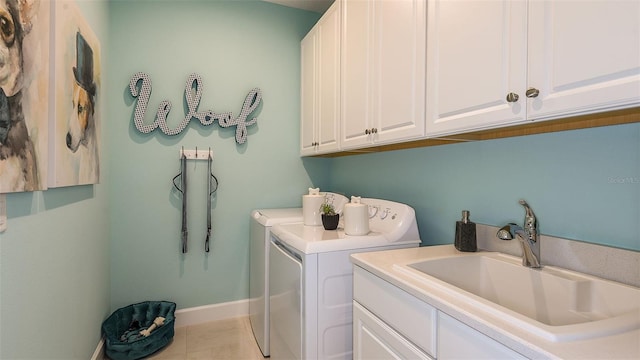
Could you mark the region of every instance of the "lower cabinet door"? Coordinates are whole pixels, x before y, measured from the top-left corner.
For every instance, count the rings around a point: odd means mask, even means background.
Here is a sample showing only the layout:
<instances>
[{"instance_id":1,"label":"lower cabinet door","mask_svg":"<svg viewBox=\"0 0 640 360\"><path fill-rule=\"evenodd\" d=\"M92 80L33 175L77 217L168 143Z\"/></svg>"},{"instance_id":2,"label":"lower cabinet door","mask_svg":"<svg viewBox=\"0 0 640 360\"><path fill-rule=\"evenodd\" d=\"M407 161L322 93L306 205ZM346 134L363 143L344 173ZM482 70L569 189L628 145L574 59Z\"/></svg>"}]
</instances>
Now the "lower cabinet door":
<instances>
[{"instance_id":1,"label":"lower cabinet door","mask_svg":"<svg viewBox=\"0 0 640 360\"><path fill-rule=\"evenodd\" d=\"M383 359L425 359L434 360L429 356L411 343L358 303L353 301L353 324L354 328L353 341L353 358L362 360Z\"/></svg>"}]
</instances>

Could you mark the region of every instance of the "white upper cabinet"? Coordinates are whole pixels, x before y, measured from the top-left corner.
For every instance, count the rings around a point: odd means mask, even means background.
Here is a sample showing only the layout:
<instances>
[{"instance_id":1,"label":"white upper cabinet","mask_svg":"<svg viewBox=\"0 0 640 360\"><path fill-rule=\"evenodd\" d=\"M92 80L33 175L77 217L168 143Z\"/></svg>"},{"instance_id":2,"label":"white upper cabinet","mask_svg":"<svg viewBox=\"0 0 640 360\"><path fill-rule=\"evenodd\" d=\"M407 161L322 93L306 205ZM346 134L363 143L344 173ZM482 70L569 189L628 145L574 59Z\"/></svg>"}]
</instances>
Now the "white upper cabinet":
<instances>
[{"instance_id":1,"label":"white upper cabinet","mask_svg":"<svg viewBox=\"0 0 640 360\"><path fill-rule=\"evenodd\" d=\"M426 15L425 0L376 0L372 1L352 0L337 1L342 4L341 86L341 149L350 149L388 143L399 142L424 136L425 72Z\"/></svg>"},{"instance_id":2,"label":"white upper cabinet","mask_svg":"<svg viewBox=\"0 0 640 360\"><path fill-rule=\"evenodd\" d=\"M316 50L317 32L313 28L301 42L301 138L300 142L301 150L301 155L305 155L314 154L317 148L316 143L316 113L315 105L316 101L315 68L316 60L315 56Z\"/></svg>"},{"instance_id":3,"label":"white upper cabinet","mask_svg":"<svg viewBox=\"0 0 640 360\"><path fill-rule=\"evenodd\" d=\"M640 1L595 0L586 2L505 0L499 1L449 1L435 0L428 2L427 39L427 133L429 137L460 133L465 131L497 127L529 120L542 120L616 109L640 105Z\"/></svg>"},{"instance_id":4,"label":"white upper cabinet","mask_svg":"<svg viewBox=\"0 0 640 360\"><path fill-rule=\"evenodd\" d=\"M496 126L500 124L524 121L526 117L524 102L521 97L520 101L511 103L506 101L507 94L520 92L526 88L526 22L521 20L526 17L526 3L522 1L505 0L499 1L436 1L428 1L427 40L427 135L434 135L461 132L467 129Z\"/></svg>"},{"instance_id":5,"label":"white upper cabinet","mask_svg":"<svg viewBox=\"0 0 640 360\"><path fill-rule=\"evenodd\" d=\"M301 148L300 152L301 156L322 154L339 150L340 98L340 11L338 3L334 3L301 42Z\"/></svg>"},{"instance_id":6,"label":"white upper cabinet","mask_svg":"<svg viewBox=\"0 0 640 360\"><path fill-rule=\"evenodd\" d=\"M539 90L539 95L527 101L529 119L546 119L563 115L579 114L640 105L640 0L596 0L575 2L567 1L530 1L529 6L529 29L528 33L529 63L528 87Z\"/></svg>"}]
</instances>

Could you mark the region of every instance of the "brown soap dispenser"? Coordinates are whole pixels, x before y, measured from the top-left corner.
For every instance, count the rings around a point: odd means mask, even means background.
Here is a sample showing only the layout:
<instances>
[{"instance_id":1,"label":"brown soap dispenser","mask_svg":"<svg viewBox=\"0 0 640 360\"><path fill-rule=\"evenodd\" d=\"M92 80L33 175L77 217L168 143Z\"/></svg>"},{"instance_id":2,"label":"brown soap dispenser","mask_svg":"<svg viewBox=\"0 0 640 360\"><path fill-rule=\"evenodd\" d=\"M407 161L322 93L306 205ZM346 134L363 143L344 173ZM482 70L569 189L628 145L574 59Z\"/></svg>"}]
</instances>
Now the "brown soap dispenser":
<instances>
[{"instance_id":1,"label":"brown soap dispenser","mask_svg":"<svg viewBox=\"0 0 640 360\"><path fill-rule=\"evenodd\" d=\"M457 250L465 252L477 252L476 228L476 224L469 220L469 216L470 212L467 210L462 210L462 219L456 222L456 226L455 237L454 245Z\"/></svg>"}]
</instances>

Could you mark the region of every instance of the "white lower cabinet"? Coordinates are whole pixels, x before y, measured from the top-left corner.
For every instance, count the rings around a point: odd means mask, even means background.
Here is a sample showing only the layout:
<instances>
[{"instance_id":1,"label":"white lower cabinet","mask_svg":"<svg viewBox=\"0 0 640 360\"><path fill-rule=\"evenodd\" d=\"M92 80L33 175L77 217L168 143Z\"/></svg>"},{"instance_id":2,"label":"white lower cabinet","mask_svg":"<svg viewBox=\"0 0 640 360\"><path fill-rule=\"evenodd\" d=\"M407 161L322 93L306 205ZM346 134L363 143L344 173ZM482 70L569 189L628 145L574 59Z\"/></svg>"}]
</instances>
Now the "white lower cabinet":
<instances>
[{"instance_id":1,"label":"white lower cabinet","mask_svg":"<svg viewBox=\"0 0 640 360\"><path fill-rule=\"evenodd\" d=\"M358 303L395 331L401 336L430 356L435 356L436 336L436 321L437 313L436 309L415 297L401 290L390 283L357 266L354 269L353 285L354 283L353 294L354 302ZM358 357L354 348L354 358ZM356 318L354 314L354 324Z\"/></svg>"},{"instance_id":2,"label":"white lower cabinet","mask_svg":"<svg viewBox=\"0 0 640 360\"><path fill-rule=\"evenodd\" d=\"M360 267L354 265L353 340L353 358L365 360L374 359L527 359L520 354L388 282Z\"/></svg>"}]
</instances>

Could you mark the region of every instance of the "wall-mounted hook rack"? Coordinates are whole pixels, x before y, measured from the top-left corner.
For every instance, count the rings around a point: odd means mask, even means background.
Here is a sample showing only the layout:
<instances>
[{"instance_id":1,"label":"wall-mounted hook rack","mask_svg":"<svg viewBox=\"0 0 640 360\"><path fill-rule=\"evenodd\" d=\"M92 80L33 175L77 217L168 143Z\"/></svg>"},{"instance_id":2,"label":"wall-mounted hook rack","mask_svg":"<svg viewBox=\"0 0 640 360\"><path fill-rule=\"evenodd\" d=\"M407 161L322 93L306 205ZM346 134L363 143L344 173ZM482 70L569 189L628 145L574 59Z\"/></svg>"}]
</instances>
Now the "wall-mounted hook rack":
<instances>
[{"instance_id":1,"label":"wall-mounted hook rack","mask_svg":"<svg viewBox=\"0 0 640 360\"><path fill-rule=\"evenodd\" d=\"M191 149L192 150L181 148L179 154L180 158L184 155L188 160L206 160L210 158L208 157L213 157L213 153L212 150L208 149L209 150L203 149L198 149L197 146L195 150Z\"/></svg>"}]
</instances>

